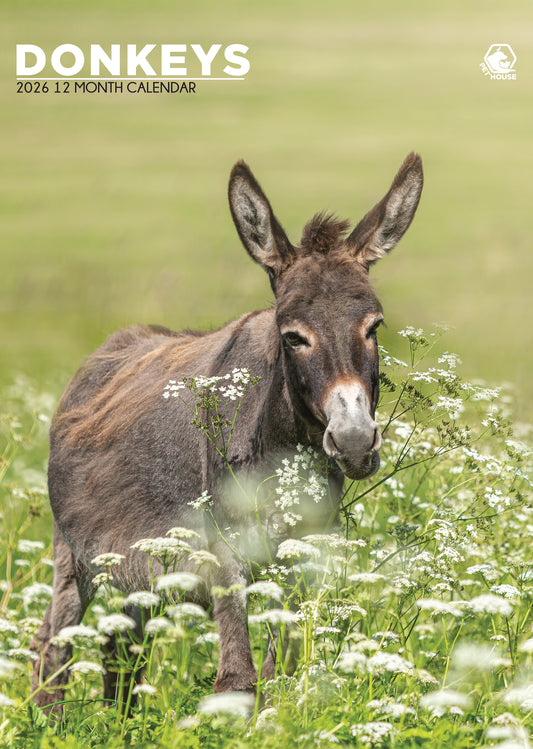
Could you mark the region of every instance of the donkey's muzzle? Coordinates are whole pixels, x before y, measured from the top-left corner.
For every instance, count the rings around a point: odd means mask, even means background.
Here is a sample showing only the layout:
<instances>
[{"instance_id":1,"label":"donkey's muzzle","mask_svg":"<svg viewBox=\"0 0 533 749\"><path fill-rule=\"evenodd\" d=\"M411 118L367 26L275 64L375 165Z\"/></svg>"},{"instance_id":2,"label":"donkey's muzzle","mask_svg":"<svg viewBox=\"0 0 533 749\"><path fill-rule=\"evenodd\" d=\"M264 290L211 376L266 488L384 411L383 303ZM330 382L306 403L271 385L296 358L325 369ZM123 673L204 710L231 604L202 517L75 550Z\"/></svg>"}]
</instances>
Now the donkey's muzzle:
<instances>
[{"instance_id":1,"label":"donkey's muzzle","mask_svg":"<svg viewBox=\"0 0 533 749\"><path fill-rule=\"evenodd\" d=\"M382 442L380 431L371 415L368 398L362 384L356 380L340 382L331 388L326 398L324 408L327 424L323 439L323 448L327 455L335 460L348 478L359 480L369 477L378 470L380 461L378 452Z\"/></svg>"}]
</instances>

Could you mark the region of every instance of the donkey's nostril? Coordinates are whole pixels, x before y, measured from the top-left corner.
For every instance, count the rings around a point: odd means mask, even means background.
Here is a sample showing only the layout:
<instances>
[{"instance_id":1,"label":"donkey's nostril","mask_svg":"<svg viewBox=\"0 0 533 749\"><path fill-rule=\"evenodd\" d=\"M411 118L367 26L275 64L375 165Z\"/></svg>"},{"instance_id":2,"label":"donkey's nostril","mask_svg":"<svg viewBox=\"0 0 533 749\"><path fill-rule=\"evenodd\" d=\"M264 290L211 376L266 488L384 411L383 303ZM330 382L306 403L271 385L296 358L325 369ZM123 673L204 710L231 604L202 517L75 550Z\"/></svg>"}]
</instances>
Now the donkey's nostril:
<instances>
[{"instance_id":1,"label":"donkey's nostril","mask_svg":"<svg viewBox=\"0 0 533 749\"><path fill-rule=\"evenodd\" d=\"M371 449L375 452L377 452L380 448L382 444L382 439L380 431L378 427L375 428L374 441Z\"/></svg>"},{"instance_id":2,"label":"donkey's nostril","mask_svg":"<svg viewBox=\"0 0 533 749\"><path fill-rule=\"evenodd\" d=\"M324 435L323 442L323 446L326 454L333 458L337 458L340 457L340 452L336 444L331 432L328 428Z\"/></svg>"}]
</instances>

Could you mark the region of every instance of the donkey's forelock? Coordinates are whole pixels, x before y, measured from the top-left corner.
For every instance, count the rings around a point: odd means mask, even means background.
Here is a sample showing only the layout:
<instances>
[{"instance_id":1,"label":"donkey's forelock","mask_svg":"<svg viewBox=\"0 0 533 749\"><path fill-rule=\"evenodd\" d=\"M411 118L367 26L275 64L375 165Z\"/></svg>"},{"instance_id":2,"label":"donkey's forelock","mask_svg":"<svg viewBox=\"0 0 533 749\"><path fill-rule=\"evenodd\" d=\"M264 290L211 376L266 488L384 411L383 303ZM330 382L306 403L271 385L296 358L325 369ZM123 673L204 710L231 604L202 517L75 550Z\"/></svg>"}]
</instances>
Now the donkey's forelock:
<instances>
[{"instance_id":1,"label":"donkey's forelock","mask_svg":"<svg viewBox=\"0 0 533 749\"><path fill-rule=\"evenodd\" d=\"M311 254L316 253L325 255L342 249L344 245L344 240L350 226L350 222L346 220L340 220L335 215L325 212L321 212L316 214L306 225L303 231L301 242L301 250L302 254Z\"/></svg>"}]
</instances>

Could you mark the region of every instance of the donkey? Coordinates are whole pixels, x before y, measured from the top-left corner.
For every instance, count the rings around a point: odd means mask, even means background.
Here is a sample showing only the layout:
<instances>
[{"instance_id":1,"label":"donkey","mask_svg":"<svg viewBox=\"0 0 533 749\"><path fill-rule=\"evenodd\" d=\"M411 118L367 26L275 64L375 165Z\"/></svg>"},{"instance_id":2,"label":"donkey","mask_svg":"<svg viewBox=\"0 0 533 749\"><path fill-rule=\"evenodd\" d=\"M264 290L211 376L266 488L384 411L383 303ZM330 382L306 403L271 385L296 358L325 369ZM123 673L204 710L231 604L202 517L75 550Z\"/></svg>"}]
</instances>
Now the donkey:
<instances>
[{"instance_id":1,"label":"donkey","mask_svg":"<svg viewBox=\"0 0 533 749\"><path fill-rule=\"evenodd\" d=\"M382 308L369 282L369 267L394 247L410 225L418 205L423 183L422 161L414 152L406 158L386 194L349 233L349 223L320 212L307 223L299 245L292 245L249 167L241 161L234 165L229 182L229 204L237 232L248 254L267 271L275 298L273 307L248 313L213 333L175 332L159 326L135 326L118 331L87 359L67 386L50 429L49 492L54 518L54 574L52 599L32 645L37 657L34 673L35 702L49 711L62 700L70 649L51 640L64 626L78 625L94 593L91 580L100 569L90 560L107 551L125 555L113 582L125 592L150 588L148 556L130 548L139 538L163 536L174 525L195 529L221 565L205 575L205 589L196 595L212 612L219 628L220 658L213 690L254 692L257 679L249 639L245 598L240 591L210 600L210 585L246 584L246 566L212 528L242 528L242 511L225 496L223 477L228 464L236 472L260 471L272 456L292 453L298 444L315 448L327 463L334 504L339 502L344 478L364 480L379 468L380 433L374 418L379 389L377 330L383 320ZM194 425L182 399L161 397L170 379L224 375L236 368L246 368L261 379L242 399L237 428L224 462ZM212 523L189 504L205 492L212 496ZM117 685L108 672L104 678L104 696L113 701ZM273 674L275 656L270 648L261 676Z\"/></svg>"}]
</instances>

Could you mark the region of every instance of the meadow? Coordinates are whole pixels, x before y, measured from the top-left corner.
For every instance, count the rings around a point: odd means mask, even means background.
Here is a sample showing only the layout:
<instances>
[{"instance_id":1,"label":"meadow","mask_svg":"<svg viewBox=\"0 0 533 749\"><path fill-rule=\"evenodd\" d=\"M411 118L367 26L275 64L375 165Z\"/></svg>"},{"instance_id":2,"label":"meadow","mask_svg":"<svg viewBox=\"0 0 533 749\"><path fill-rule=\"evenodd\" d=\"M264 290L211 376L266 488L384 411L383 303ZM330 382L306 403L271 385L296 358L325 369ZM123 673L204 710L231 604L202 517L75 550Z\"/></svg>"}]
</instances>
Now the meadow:
<instances>
[{"instance_id":1,"label":"meadow","mask_svg":"<svg viewBox=\"0 0 533 749\"><path fill-rule=\"evenodd\" d=\"M53 399L21 383L6 393L11 407L1 420L5 446L0 484L6 543L2 552L0 692L0 742L9 747L222 746L338 746L529 747L529 733L533 726L533 569L529 540L533 523L531 500L531 449L513 430L508 417L510 400L505 391L464 381L458 356L442 350L441 332L407 328L397 338L407 344L406 362L383 349L379 419L384 438L381 471L371 480L347 485L338 517L321 533L305 534L304 501L327 502L327 487L311 451L302 449L283 462L269 480L268 498L281 510L292 533L263 568L250 567L249 618L254 655L259 668L265 657L267 636L276 626L289 646L280 652L275 678L258 682L257 699L240 693L212 695L219 637L207 611L186 601L196 576L176 571L182 558L194 559L198 567L218 563L210 552L193 547L194 533L184 528L169 529L167 538L140 539L137 548L163 562L165 574L153 580L151 590L122 595L113 585L113 569L122 559L110 553L98 559L103 570L94 582L99 592L81 627L66 627L57 638L73 646L62 721L51 722L30 700L29 677L35 656L28 647L51 595L51 543L42 528L47 516L44 464L39 454ZM104 705L101 694L102 660L99 650L112 632L122 632L123 648L146 666L143 680L125 689L124 701L139 700L129 716L114 705ZM198 404L213 409L204 437L217 442L229 396L226 384L207 381L189 383ZM141 642L127 637L134 623L123 611L131 603L144 610L145 634ZM195 504L197 512L209 512L210 498L201 496ZM116 670L125 670L125 659L118 652ZM253 380L236 394L242 401ZM174 384L165 395L180 392Z\"/></svg>"},{"instance_id":2,"label":"meadow","mask_svg":"<svg viewBox=\"0 0 533 749\"><path fill-rule=\"evenodd\" d=\"M530 430L533 414L530 223L533 109L530 2L451 1L442 6L413 1L364 4L340 0L329 3L272 0L267 6L231 0L217 7L208 2L86 0L4 1L0 31L0 353L0 744L14 748L268 746L529 747L533 712L533 582ZM281 659L275 680L259 685L257 702L211 697L217 661L217 632L208 612L186 607L178 587L171 598L155 579L145 617L153 622L137 653L148 663L131 718L102 703L100 644L125 600L112 586L112 566L86 619L85 636L66 633L75 645L63 722L52 726L30 700L31 637L48 603L52 578L52 522L46 491L47 428L61 391L82 359L119 327L138 322L207 329L272 301L267 278L246 256L231 221L225 195L230 168L239 157L249 161L289 236L296 242L304 224L316 210L327 209L356 221L381 197L407 152L421 152L426 180L420 208L407 236L373 275L389 327L383 332L380 420L384 433L381 471L371 482L347 485L338 525L284 550L255 579L249 597L255 661L260 664L269 627L282 625L293 647L293 665ZM13 45L24 42L52 48L66 41L85 46L94 43L240 42L250 46L251 70L243 83L202 83L194 97L123 95L44 96L16 94ZM505 40L518 54L516 82L485 79L479 66L490 43ZM282 493L291 475L304 495L314 486L309 458L281 467L273 480ZM442 339L434 322L451 327Z\"/></svg>"}]
</instances>

